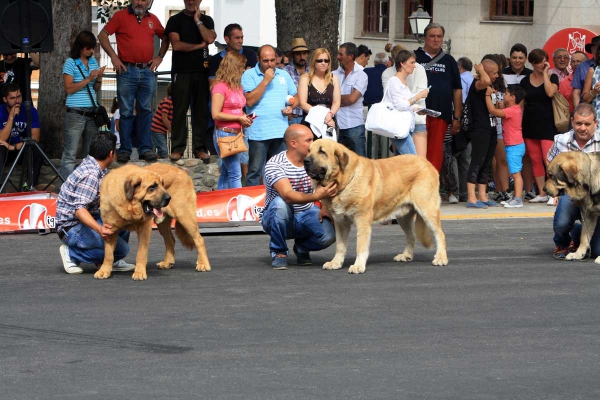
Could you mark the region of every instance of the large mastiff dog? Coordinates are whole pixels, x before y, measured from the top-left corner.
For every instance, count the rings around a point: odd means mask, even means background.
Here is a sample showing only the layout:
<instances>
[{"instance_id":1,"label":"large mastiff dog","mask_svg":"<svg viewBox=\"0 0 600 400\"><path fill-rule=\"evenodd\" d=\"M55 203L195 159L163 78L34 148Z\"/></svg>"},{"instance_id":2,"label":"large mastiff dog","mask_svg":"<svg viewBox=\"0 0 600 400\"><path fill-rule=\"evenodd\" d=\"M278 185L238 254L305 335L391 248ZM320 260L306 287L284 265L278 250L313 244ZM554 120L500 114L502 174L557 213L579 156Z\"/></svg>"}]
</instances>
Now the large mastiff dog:
<instances>
[{"instance_id":1,"label":"large mastiff dog","mask_svg":"<svg viewBox=\"0 0 600 400\"><path fill-rule=\"evenodd\" d=\"M305 169L315 185L326 185L333 181L337 183L338 196L322 201L334 218L336 235L336 253L334 259L324 264L323 269L338 269L342 267L347 250L347 242L352 223L356 224L357 232L357 255L354 265L350 266L348 273L364 273L369 253L371 230L371 224L375 221L387 220L395 217L406 235L406 246L403 252L395 256L394 261L408 262L412 261L415 244L415 234L426 248L431 246L431 232L435 238L437 250L432 265L443 266L448 264L446 249L445 236L441 228L440 213L439 175L435 168L425 159L417 156L405 155L375 161L357 155L342 145L330 140L317 140L310 146L310 154L305 160Z\"/></svg>"},{"instance_id":2,"label":"large mastiff dog","mask_svg":"<svg viewBox=\"0 0 600 400\"><path fill-rule=\"evenodd\" d=\"M558 196L566 193L574 201L578 202L581 212L582 226L580 244L576 251L567 255L565 260L581 260L587 257L587 253L590 249L590 242L597 224L598 217L600 213L600 156L595 154L587 154L580 151L571 151L558 154L548 166L548 179L545 186L545 191L552 196ZM596 258L595 263L600 264L600 256Z\"/></svg>"},{"instance_id":3,"label":"large mastiff dog","mask_svg":"<svg viewBox=\"0 0 600 400\"><path fill-rule=\"evenodd\" d=\"M146 264L153 219L158 226L159 232L163 236L166 249L165 259L157 264L159 269L170 269L174 264L174 238L171 228L171 221L176 218L175 231L185 248L195 247L198 253L196 267L197 271L210 271L210 267L204 241L199 232L196 220L196 196L191 178L182 170L174 166L163 164L154 164L144 168L132 165L127 165L113 170L103 179L100 189L100 208L103 224L110 224L115 232L121 229L135 230L138 236L138 248L134 273L132 279L137 280L147 280ZM105 242L105 259L100 269L95 275L96 280L110 277L114 258L113 254L117 239L116 233L111 239Z\"/></svg>"}]
</instances>

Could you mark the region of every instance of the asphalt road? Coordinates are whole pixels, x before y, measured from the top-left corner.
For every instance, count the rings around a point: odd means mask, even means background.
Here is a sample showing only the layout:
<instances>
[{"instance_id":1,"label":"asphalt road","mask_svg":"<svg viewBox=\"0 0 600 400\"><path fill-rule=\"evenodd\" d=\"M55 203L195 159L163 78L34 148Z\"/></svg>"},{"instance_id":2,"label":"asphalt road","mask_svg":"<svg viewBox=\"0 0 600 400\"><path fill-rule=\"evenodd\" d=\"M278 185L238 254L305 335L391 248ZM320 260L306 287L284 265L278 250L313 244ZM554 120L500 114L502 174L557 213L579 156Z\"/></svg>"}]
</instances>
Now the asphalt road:
<instances>
[{"instance_id":1,"label":"asphalt road","mask_svg":"<svg viewBox=\"0 0 600 400\"><path fill-rule=\"evenodd\" d=\"M591 262L560 262L552 259L552 231L550 218L444 221L450 264L446 267L432 267L433 251L418 246L413 263L401 264L391 261L405 241L398 226L374 225L370 259L365 275L348 275L349 257L342 271L324 271L319 266L334 254L333 248L313 255L314 266L271 271L267 235L205 236L213 271L205 274L194 271L195 254L178 247L176 269L161 272L152 266L162 257L162 238L154 231L149 259L149 280L142 282L131 281L131 273L115 273L108 281L94 281L92 266L81 275L69 276L63 272L56 235L40 236L33 234L0 236L0 250L3 260L0 275L0 399L484 399L597 399L600 395L600 267ZM354 233L348 255L355 256Z\"/></svg>"}]
</instances>

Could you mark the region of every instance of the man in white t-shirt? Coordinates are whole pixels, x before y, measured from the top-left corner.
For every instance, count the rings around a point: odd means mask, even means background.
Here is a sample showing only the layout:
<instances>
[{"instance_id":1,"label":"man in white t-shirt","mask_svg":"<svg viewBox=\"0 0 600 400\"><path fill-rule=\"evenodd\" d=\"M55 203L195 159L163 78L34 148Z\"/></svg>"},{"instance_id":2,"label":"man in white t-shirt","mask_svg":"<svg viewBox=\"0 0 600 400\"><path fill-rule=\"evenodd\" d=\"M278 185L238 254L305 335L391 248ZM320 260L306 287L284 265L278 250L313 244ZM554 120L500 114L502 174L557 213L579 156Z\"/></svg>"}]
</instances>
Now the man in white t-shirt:
<instances>
[{"instance_id":1,"label":"man in white t-shirt","mask_svg":"<svg viewBox=\"0 0 600 400\"><path fill-rule=\"evenodd\" d=\"M274 156L266 163L264 173L264 181L266 188L265 208L261 221L264 231L270 235L270 248L273 269L283 270L287 269L287 260L288 250L286 239L295 239L293 250L297 258L297 265L312 265L309 252L325 249L335 242L335 232L331 217L326 209L317 207L313 202L326 198L331 198L337 194L337 184L332 183L324 187L320 186L314 189L310 178L306 173L304 166L304 159L309 153L309 148L313 141L314 134L307 126L295 124L287 128L284 135L284 141L288 150L279 153Z\"/></svg>"}]
</instances>

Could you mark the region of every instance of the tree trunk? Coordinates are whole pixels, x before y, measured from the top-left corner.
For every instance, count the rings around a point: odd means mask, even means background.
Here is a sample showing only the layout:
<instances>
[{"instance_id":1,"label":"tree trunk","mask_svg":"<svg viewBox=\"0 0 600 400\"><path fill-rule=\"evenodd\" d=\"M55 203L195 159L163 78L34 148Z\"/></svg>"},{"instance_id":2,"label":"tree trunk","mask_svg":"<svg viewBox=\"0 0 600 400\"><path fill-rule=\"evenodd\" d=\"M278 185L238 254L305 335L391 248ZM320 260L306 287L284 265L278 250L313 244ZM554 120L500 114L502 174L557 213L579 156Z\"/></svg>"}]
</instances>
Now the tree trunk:
<instances>
[{"instance_id":1,"label":"tree trunk","mask_svg":"<svg viewBox=\"0 0 600 400\"><path fill-rule=\"evenodd\" d=\"M38 107L41 129L41 140L49 157L58 158L62 152L63 144L62 127L65 110L65 101L66 95L63 84L62 71L63 65L69 55L70 46L76 35L83 30L91 30L91 0L52 0L52 8L54 52L41 54L40 61L40 82L38 98Z\"/></svg>"},{"instance_id":2,"label":"tree trunk","mask_svg":"<svg viewBox=\"0 0 600 400\"><path fill-rule=\"evenodd\" d=\"M338 0L306 0L302 1L292 0L275 0L277 31L277 39L278 47L284 51L289 51L293 38L303 37L310 49L315 49L321 47L328 49L333 60L336 59L338 47L338 37L339 15Z\"/></svg>"}]
</instances>

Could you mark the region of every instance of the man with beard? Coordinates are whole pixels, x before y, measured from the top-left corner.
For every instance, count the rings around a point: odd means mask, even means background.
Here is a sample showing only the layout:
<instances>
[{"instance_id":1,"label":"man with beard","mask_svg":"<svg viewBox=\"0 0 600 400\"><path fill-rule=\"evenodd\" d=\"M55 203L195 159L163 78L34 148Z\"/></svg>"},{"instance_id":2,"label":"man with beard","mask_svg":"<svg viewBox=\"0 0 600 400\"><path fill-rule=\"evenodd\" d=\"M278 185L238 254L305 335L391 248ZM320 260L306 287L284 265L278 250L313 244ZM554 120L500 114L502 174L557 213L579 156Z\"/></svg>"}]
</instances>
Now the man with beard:
<instances>
[{"instance_id":1,"label":"man with beard","mask_svg":"<svg viewBox=\"0 0 600 400\"><path fill-rule=\"evenodd\" d=\"M152 149L151 125L152 115L152 102L156 88L156 78L154 72L160 64L168 49L169 42L164 36L164 28L156 16L148 12L150 0L131 0L130 4L126 9L116 12L98 36L100 44L111 60L117 76L117 94L120 107L120 145L117 161L124 164L129 161L132 150L132 134L134 118L133 108L135 103L137 115L137 146L140 159L153 162L157 160L157 156ZM162 39L161 47L157 56L154 56L154 39L155 35ZM116 35L118 54L114 51L108 38L112 33Z\"/></svg>"},{"instance_id":2,"label":"man with beard","mask_svg":"<svg viewBox=\"0 0 600 400\"><path fill-rule=\"evenodd\" d=\"M18 57L17 53L7 53L3 55L2 63L0 65L0 93L2 92L2 88L5 84L14 83L18 85L23 96L27 93L27 99L31 101L31 92L30 87L26 87L26 74L27 60ZM29 78L31 77L31 71L39 69L39 53L30 53ZM0 96L0 105L5 103L2 96Z\"/></svg>"},{"instance_id":3,"label":"man with beard","mask_svg":"<svg viewBox=\"0 0 600 400\"><path fill-rule=\"evenodd\" d=\"M173 47L172 60L172 67L173 117L170 160L176 162L181 158L186 148L188 133L186 119L188 109L191 104L192 126L192 151L195 158L199 158L205 163L210 163L209 144L212 140L212 132L207 132L209 117L209 109L208 105L210 94L208 79L209 75L209 64L208 45L212 44L216 38L213 19L200 12L200 5L202 0L184 0L185 9L172 17L167 21L166 32Z\"/></svg>"},{"instance_id":4,"label":"man with beard","mask_svg":"<svg viewBox=\"0 0 600 400\"><path fill-rule=\"evenodd\" d=\"M284 54L293 61L290 64L286 65L283 69L288 72L297 88L300 77L305 73L309 73L309 67L307 66L307 62L310 52L303 38L295 38L292 42L292 49L288 51ZM288 121L290 125L302 123L303 111L299 106L298 108L293 109L291 117Z\"/></svg>"}]
</instances>

